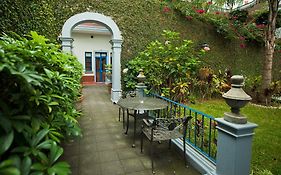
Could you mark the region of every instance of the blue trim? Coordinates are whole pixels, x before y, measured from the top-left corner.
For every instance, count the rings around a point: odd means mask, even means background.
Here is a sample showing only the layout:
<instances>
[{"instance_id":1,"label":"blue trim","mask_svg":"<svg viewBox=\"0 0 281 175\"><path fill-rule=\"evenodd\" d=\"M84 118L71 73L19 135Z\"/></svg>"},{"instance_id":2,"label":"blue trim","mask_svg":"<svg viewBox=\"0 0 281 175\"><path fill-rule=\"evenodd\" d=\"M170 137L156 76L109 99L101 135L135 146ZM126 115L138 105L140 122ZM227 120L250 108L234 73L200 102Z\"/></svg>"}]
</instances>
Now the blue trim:
<instances>
[{"instance_id":1,"label":"blue trim","mask_svg":"<svg viewBox=\"0 0 281 175\"><path fill-rule=\"evenodd\" d=\"M99 61L99 70L95 70L100 73L99 77L96 78L99 78L99 82L102 82L103 78L102 80L103 76L103 72L105 72L105 70L103 70L103 59L105 59L105 64L107 64L107 56L108 56L107 52L95 52L95 59L98 59ZM102 55L105 54L105 56Z\"/></svg>"},{"instance_id":2,"label":"blue trim","mask_svg":"<svg viewBox=\"0 0 281 175\"><path fill-rule=\"evenodd\" d=\"M203 155L209 160L213 163L216 164L216 160L211 157L205 152L201 150L198 146L194 146L196 145L191 142L187 140L185 141L197 150L197 151Z\"/></svg>"}]
</instances>

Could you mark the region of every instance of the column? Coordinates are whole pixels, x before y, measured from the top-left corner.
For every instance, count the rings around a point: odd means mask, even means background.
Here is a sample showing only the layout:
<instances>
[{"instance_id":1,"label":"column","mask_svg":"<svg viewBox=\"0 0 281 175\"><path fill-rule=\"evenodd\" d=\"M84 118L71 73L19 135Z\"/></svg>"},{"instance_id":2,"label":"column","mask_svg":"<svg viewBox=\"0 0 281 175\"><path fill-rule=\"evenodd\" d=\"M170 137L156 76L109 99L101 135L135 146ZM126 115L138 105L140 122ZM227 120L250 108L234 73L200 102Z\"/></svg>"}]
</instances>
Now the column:
<instances>
[{"instance_id":1,"label":"column","mask_svg":"<svg viewBox=\"0 0 281 175\"><path fill-rule=\"evenodd\" d=\"M254 130L257 126L256 124L248 122L245 124L237 124L231 123L227 121L222 118L217 118L216 120L218 123L217 130L218 128L218 136L216 169L216 175L249 175L250 173L251 152L252 144L252 139L254 134Z\"/></svg>"},{"instance_id":2,"label":"column","mask_svg":"<svg viewBox=\"0 0 281 175\"><path fill-rule=\"evenodd\" d=\"M61 42L62 47L62 51L72 54L72 48L73 38L67 37L59 37L59 39Z\"/></svg>"},{"instance_id":3,"label":"column","mask_svg":"<svg viewBox=\"0 0 281 175\"><path fill-rule=\"evenodd\" d=\"M112 46L112 82L111 97L111 101L116 104L121 97L121 64L120 60L121 54L121 50L122 40L120 39L113 39L111 40Z\"/></svg>"}]
</instances>

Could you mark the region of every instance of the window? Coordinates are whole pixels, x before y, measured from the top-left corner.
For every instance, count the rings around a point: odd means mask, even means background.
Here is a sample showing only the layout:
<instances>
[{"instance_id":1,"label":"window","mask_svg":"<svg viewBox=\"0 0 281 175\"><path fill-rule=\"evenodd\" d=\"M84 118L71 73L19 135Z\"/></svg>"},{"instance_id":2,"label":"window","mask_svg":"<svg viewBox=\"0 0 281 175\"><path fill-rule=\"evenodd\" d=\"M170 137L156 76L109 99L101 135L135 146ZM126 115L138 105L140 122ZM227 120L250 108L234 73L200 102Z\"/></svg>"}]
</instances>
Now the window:
<instances>
[{"instance_id":1,"label":"window","mask_svg":"<svg viewBox=\"0 0 281 175\"><path fill-rule=\"evenodd\" d=\"M88 73L92 73L92 52L85 52L85 72Z\"/></svg>"}]
</instances>

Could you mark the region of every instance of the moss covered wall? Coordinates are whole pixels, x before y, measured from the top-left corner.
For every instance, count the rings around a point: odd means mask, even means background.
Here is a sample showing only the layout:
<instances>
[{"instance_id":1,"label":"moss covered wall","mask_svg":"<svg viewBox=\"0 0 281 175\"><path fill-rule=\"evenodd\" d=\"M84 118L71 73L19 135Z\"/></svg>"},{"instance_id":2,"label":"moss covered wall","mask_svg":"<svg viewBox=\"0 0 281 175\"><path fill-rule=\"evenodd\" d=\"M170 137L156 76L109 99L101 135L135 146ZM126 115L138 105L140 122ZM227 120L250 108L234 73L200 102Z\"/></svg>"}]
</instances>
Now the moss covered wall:
<instances>
[{"instance_id":1,"label":"moss covered wall","mask_svg":"<svg viewBox=\"0 0 281 175\"><path fill-rule=\"evenodd\" d=\"M101 0L1 0L0 5L0 32L14 31L20 34L25 34L32 30L36 31L40 34L46 35L49 38L55 40L60 33L63 25L66 20L75 14L87 11L97 12L112 17L119 27L122 33L124 41L122 52L122 62L132 58L150 42L156 39L161 39L162 30L168 29L180 32L183 38L191 39L195 42L200 43L206 42L210 45L211 49L208 56L204 62L209 63L213 68L223 70L227 68L231 69L235 73L241 73L248 76L260 74L261 66L261 61L263 57L263 51L262 47L255 44L251 44L243 49L239 47L239 41L229 41L218 35L212 27L195 20L188 20L174 12L163 13L162 8L161 1L157 0ZM281 79L278 67L281 67L280 56L279 59L275 59L274 70L275 78Z\"/></svg>"}]
</instances>

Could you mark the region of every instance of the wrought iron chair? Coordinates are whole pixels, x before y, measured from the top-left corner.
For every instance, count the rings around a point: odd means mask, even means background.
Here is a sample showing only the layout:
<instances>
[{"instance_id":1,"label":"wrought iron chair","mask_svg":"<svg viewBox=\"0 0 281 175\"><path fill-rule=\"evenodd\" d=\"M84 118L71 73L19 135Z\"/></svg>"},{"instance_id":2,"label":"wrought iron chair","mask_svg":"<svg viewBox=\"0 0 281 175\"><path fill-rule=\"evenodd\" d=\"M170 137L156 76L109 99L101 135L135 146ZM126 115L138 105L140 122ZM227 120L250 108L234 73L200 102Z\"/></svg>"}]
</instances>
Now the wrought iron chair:
<instances>
[{"instance_id":1,"label":"wrought iron chair","mask_svg":"<svg viewBox=\"0 0 281 175\"><path fill-rule=\"evenodd\" d=\"M162 141L169 140L169 149L171 146L171 139L182 138L183 142L184 150L184 160L185 166L187 165L186 154L186 148L185 141L186 137L187 127L189 121L192 117L190 116L186 116L188 117L174 118L156 118L152 120L143 119L142 131L141 138L141 152L143 152L143 136L146 136L150 142L150 153L151 159L152 171L153 175L155 173L154 169L153 152L153 142L158 142Z\"/></svg>"}]
</instances>

